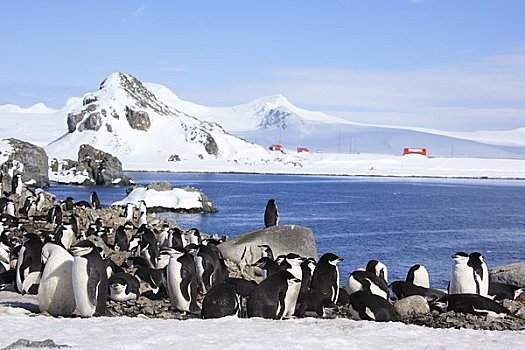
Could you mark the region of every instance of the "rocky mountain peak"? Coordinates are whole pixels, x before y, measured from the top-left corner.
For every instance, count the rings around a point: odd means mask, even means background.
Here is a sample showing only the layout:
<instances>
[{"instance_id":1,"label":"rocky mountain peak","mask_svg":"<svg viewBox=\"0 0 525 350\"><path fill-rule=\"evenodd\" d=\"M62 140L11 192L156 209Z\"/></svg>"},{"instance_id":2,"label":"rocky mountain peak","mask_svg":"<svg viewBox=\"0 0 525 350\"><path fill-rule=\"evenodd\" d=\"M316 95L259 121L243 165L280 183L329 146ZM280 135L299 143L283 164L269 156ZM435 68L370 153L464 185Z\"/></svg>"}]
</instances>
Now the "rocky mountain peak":
<instances>
[{"instance_id":1,"label":"rocky mountain peak","mask_svg":"<svg viewBox=\"0 0 525 350\"><path fill-rule=\"evenodd\" d=\"M136 107L141 108L147 108L151 109L157 113L163 115L169 115L173 113L167 105L157 99L154 94L147 89L137 78L129 74L118 72L111 74L101 82L99 91L119 96L122 91L135 102Z\"/></svg>"}]
</instances>

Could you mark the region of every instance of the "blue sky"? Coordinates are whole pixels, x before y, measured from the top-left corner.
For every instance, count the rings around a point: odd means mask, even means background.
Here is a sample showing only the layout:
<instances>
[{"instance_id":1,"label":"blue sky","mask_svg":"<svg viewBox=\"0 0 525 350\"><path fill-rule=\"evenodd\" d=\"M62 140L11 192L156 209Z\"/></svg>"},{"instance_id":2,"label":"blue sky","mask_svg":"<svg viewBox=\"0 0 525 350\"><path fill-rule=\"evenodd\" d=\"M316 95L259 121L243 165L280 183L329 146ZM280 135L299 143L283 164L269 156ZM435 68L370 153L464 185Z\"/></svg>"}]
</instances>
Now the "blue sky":
<instances>
[{"instance_id":1,"label":"blue sky","mask_svg":"<svg viewBox=\"0 0 525 350\"><path fill-rule=\"evenodd\" d=\"M182 98L197 103L215 106L226 106L243 103L264 95L283 93L295 104L305 108L326 111L355 121L381 124L432 127L452 130L505 129L525 127L525 0L345 0L97 1L0 1L0 104L12 103L27 107L39 101L58 109L70 96L78 96L97 89L100 82L112 72L121 71L132 74L141 80L166 85Z\"/></svg>"}]
</instances>

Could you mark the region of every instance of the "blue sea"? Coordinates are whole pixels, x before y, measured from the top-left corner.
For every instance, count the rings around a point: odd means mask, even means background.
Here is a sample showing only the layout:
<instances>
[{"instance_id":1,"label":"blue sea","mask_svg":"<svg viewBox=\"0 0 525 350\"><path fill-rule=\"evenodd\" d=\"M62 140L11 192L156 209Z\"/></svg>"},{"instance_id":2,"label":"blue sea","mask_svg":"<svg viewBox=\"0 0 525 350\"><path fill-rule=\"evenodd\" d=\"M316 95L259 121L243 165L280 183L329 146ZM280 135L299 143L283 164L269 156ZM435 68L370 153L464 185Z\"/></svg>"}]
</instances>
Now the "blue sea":
<instances>
[{"instance_id":1,"label":"blue sea","mask_svg":"<svg viewBox=\"0 0 525 350\"><path fill-rule=\"evenodd\" d=\"M334 253L345 259L339 265L343 285L351 271L365 266L369 259L378 259L389 267L389 281L404 279L409 268L416 263L427 266L433 288L446 288L452 265L451 255L459 251L482 253L489 267L525 260L525 181L411 178L378 178L331 176L265 175L241 174L193 174L130 172L129 176L139 185L166 180L177 187L191 186L203 191L220 212L212 214L164 214L184 228L197 227L203 232L235 237L264 227L263 215L267 200L274 197L278 207L281 224L295 224L311 228L315 236L319 256L327 252ZM125 197L126 187L87 187L54 185L48 190L60 199L71 196L77 200L88 199L91 191L96 190L103 205L107 206Z\"/></svg>"}]
</instances>

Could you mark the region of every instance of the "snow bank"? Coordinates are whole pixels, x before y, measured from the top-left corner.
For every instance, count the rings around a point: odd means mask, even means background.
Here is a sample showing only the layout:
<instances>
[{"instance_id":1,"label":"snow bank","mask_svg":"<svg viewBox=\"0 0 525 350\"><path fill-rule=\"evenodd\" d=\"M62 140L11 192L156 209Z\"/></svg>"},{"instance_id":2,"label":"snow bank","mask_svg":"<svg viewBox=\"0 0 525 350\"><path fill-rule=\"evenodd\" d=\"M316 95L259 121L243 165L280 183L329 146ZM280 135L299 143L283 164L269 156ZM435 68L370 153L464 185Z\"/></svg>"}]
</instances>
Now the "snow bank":
<instances>
[{"instance_id":1,"label":"snow bank","mask_svg":"<svg viewBox=\"0 0 525 350\"><path fill-rule=\"evenodd\" d=\"M9 326L3 327L0 337L0 347L4 347L21 338L32 340L52 339L58 344L68 345L78 349L171 349L175 348L208 349L321 349L449 349L457 350L466 349L486 350L521 349L525 338L525 332L456 330L452 329L433 329L396 323L381 324L372 322L343 319L324 320L311 318L280 321L257 319L239 319L232 316L216 320L167 320L120 317L114 318L69 319L41 316L31 317L14 315L12 316L0 316L0 323Z\"/></svg>"},{"instance_id":2,"label":"snow bank","mask_svg":"<svg viewBox=\"0 0 525 350\"><path fill-rule=\"evenodd\" d=\"M114 202L112 206L126 206L127 203L131 203L138 204L139 201L144 200L148 208L162 208L174 210L195 210L193 209L203 210L202 194L196 190L181 188L175 188L171 190L164 191L160 191L143 187L137 187L121 201ZM211 202L207 204L211 206Z\"/></svg>"}]
</instances>

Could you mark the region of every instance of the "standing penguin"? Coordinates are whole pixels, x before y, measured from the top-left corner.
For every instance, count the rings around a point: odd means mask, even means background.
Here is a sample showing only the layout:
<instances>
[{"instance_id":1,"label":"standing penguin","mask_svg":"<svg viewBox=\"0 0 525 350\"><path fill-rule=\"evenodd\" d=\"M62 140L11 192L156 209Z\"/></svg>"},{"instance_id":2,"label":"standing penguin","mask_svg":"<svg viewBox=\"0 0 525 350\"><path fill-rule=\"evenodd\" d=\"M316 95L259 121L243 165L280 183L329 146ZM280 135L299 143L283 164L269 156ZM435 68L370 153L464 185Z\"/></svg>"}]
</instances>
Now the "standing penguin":
<instances>
[{"instance_id":1,"label":"standing penguin","mask_svg":"<svg viewBox=\"0 0 525 350\"><path fill-rule=\"evenodd\" d=\"M26 233L23 238L23 244L19 251L16 269L16 283L18 291L22 294L37 294L38 290L38 285L42 268L41 256L43 244L39 236L33 233Z\"/></svg>"},{"instance_id":2,"label":"standing penguin","mask_svg":"<svg viewBox=\"0 0 525 350\"><path fill-rule=\"evenodd\" d=\"M201 317L205 319L219 318L222 317L239 314L241 303L240 295L238 294L234 285L226 282L222 282L214 286L205 296L202 303L202 310Z\"/></svg>"},{"instance_id":3,"label":"standing penguin","mask_svg":"<svg viewBox=\"0 0 525 350\"><path fill-rule=\"evenodd\" d=\"M23 195L22 194L23 188L22 175L19 173L18 173L14 175L12 179L11 194Z\"/></svg>"},{"instance_id":4,"label":"standing penguin","mask_svg":"<svg viewBox=\"0 0 525 350\"><path fill-rule=\"evenodd\" d=\"M337 301L339 293L339 270L336 264L344 260L333 253L325 253L319 260L314 270L310 286L311 290L316 290L329 297L330 301L335 302Z\"/></svg>"},{"instance_id":5,"label":"standing penguin","mask_svg":"<svg viewBox=\"0 0 525 350\"><path fill-rule=\"evenodd\" d=\"M474 276L474 269L468 265L469 259L469 255L464 252L458 252L451 257L454 261L454 265L452 269L451 279L448 288L448 294L460 294L464 293L473 294L477 294L476 282Z\"/></svg>"},{"instance_id":6,"label":"standing penguin","mask_svg":"<svg viewBox=\"0 0 525 350\"><path fill-rule=\"evenodd\" d=\"M51 208L50 208L48 212L47 221L52 224L59 225L62 223L63 215L61 206L57 204Z\"/></svg>"},{"instance_id":7,"label":"standing penguin","mask_svg":"<svg viewBox=\"0 0 525 350\"><path fill-rule=\"evenodd\" d=\"M200 310L197 304L198 284L198 279L193 258L189 253L173 250L167 268L167 281L169 297L172 305L174 308L184 313L199 313Z\"/></svg>"},{"instance_id":8,"label":"standing penguin","mask_svg":"<svg viewBox=\"0 0 525 350\"><path fill-rule=\"evenodd\" d=\"M283 270L268 277L259 284L255 288L250 295L247 304L247 313L248 317L259 317L280 320L285 316L285 310L295 310L296 299L294 300L293 290L296 290L301 281L293 276L288 270Z\"/></svg>"},{"instance_id":9,"label":"standing penguin","mask_svg":"<svg viewBox=\"0 0 525 350\"><path fill-rule=\"evenodd\" d=\"M4 233L0 233L0 273L2 273L11 269L11 259L12 245L8 238Z\"/></svg>"},{"instance_id":10,"label":"standing penguin","mask_svg":"<svg viewBox=\"0 0 525 350\"><path fill-rule=\"evenodd\" d=\"M106 301L108 297L108 291L107 264L102 258L97 247L90 240L84 240L72 247L71 251L74 257L72 275L73 290L76 303L76 311L80 317L102 316L106 314Z\"/></svg>"},{"instance_id":11,"label":"standing penguin","mask_svg":"<svg viewBox=\"0 0 525 350\"><path fill-rule=\"evenodd\" d=\"M489 285L489 277L488 268L486 264L482 255L478 252L474 252L470 254L467 265L473 269L475 284L476 282L476 293L482 296L488 297Z\"/></svg>"},{"instance_id":12,"label":"standing penguin","mask_svg":"<svg viewBox=\"0 0 525 350\"><path fill-rule=\"evenodd\" d=\"M75 310L76 305L73 290L72 276L73 256L61 246L52 242L44 244L42 251L42 262L44 266L38 290L38 304L41 312L53 316L71 316Z\"/></svg>"},{"instance_id":13,"label":"standing penguin","mask_svg":"<svg viewBox=\"0 0 525 350\"><path fill-rule=\"evenodd\" d=\"M369 271L355 270L350 275L348 279L347 283L345 287L346 292L350 295L358 291L364 291L365 293L377 295L385 299L388 299L388 285L384 279Z\"/></svg>"},{"instance_id":14,"label":"standing penguin","mask_svg":"<svg viewBox=\"0 0 525 350\"><path fill-rule=\"evenodd\" d=\"M426 288L430 288L429 277L427 269L422 265L418 264L412 266L409 270L406 278L406 282L411 283L417 286L420 286Z\"/></svg>"},{"instance_id":15,"label":"standing penguin","mask_svg":"<svg viewBox=\"0 0 525 350\"><path fill-rule=\"evenodd\" d=\"M264 219L265 227L275 226L278 225L279 219L278 210L274 199L269 199L267 203L264 215Z\"/></svg>"},{"instance_id":16,"label":"standing penguin","mask_svg":"<svg viewBox=\"0 0 525 350\"><path fill-rule=\"evenodd\" d=\"M147 225L147 208L146 204L144 200L140 200L138 206L137 223L137 227L141 227L143 225Z\"/></svg>"},{"instance_id":17,"label":"standing penguin","mask_svg":"<svg viewBox=\"0 0 525 350\"><path fill-rule=\"evenodd\" d=\"M92 208L95 209L101 209L101 205L96 191L92 191L90 195L90 203Z\"/></svg>"}]
</instances>

